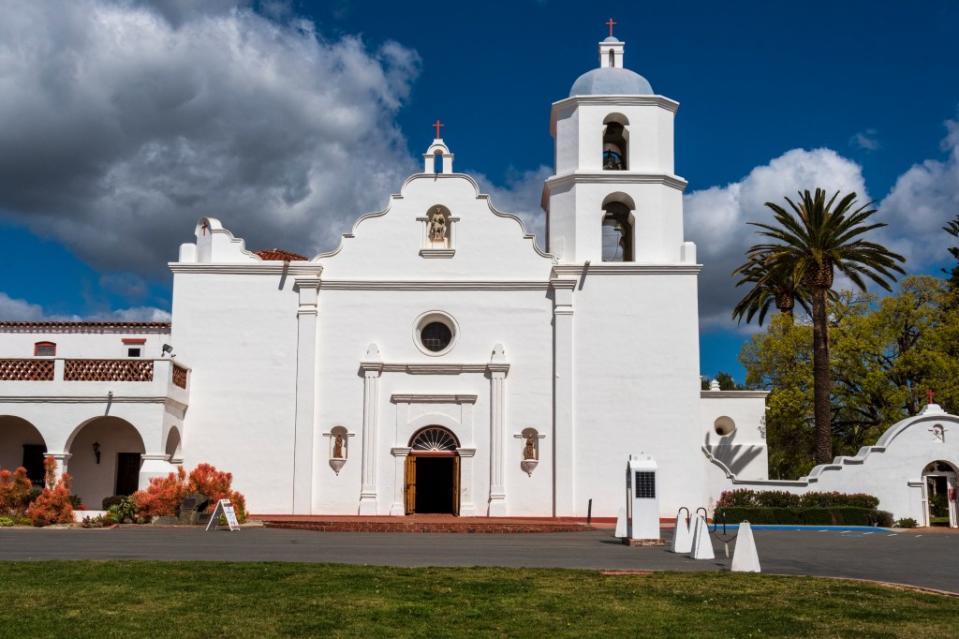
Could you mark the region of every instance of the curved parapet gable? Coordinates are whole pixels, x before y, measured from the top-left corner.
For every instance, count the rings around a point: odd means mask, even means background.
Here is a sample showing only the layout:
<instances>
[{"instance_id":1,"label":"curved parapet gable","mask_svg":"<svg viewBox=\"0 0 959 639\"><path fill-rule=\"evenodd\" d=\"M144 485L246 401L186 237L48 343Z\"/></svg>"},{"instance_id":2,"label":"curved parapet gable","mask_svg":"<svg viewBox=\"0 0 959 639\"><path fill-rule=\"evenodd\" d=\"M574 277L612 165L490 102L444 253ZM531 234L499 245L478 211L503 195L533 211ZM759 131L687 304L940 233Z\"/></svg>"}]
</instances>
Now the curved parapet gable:
<instances>
[{"instance_id":1,"label":"curved parapet gable","mask_svg":"<svg viewBox=\"0 0 959 639\"><path fill-rule=\"evenodd\" d=\"M385 208L360 217L334 250L317 255L311 261L324 265L324 279L518 279L547 279L555 258L537 246L535 236L528 231L519 217L495 209L488 194L483 194L474 178L462 173L419 173L407 177L399 193L391 195ZM441 209L448 220L439 230L440 236L431 235L429 211Z\"/></svg>"},{"instance_id":2,"label":"curved parapet gable","mask_svg":"<svg viewBox=\"0 0 959 639\"><path fill-rule=\"evenodd\" d=\"M807 475L795 480L747 480L739 478L704 445L702 450L713 471L709 489L712 499L717 499L722 491L738 489L769 490L785 490L799 494L812 491L871 494L879 498L880 508L892 512L896 518L909 517L921 522L925 514L919 511L922 501L923 470L932 462L945 462L959 469L959 416L947 413L938 405L930 404L918 415L901 420L886 430L873 446L863 446L854 456L837 456L832 462L815 466Z\"/></svg>"},{"instance_id":3,"label":"curved parapet gable","mask_svg":"<svg viewBox=\"0 0 959 639\"><path fill-rule=\"evenodd\" d=\"M225 228L217 218L209 217L203 217L198 220L194 233L196 238L196 243L187 243L180 246L179 263L235 263L258 262L263 261L260 257L245 248L245 240L234 236L232 232Z\"/></svg>"}]
</instances>

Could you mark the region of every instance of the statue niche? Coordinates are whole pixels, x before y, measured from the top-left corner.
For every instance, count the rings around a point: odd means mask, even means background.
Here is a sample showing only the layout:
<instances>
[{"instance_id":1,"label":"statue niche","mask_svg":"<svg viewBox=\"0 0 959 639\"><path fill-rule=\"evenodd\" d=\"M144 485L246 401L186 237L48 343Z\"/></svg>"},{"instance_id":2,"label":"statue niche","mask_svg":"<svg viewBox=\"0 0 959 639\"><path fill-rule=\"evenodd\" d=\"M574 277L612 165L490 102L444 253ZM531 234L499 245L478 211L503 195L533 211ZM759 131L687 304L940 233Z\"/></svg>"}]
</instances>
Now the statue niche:
<instances>
[{"instance_id":1,"label":"statue niche","mask_svg":"<svg viewBox=\"0 0 959 639\"><path fill-rule=\"evenodd\" d=\"M451 235L451 216L449 211L446 207L437 205L430 208L427 218L427 240L429 248L434 248L445 249L451 247L450 241Z\"/></svg>"}]
</instances>

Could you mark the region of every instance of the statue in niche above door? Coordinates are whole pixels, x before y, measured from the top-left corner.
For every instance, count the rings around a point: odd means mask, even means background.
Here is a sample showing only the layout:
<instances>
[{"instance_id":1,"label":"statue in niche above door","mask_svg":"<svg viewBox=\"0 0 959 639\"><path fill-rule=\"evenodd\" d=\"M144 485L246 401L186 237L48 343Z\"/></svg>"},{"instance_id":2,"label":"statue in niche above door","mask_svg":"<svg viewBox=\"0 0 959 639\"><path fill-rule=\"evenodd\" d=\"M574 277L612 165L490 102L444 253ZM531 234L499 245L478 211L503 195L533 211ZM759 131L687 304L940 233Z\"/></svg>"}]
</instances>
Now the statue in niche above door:
<instances>
[{"instance_id":1,"label":"statue in niche above door","mask_svg":"<svg viewBox=\"0 0 959 639\"><path fill-rule=\"evenodd\" d=\"M431 246L435 248L449 248L450 226L450 215L447 209L441 206L432 207L428 216L428 238Z\"/></svg>"}]
</instances>

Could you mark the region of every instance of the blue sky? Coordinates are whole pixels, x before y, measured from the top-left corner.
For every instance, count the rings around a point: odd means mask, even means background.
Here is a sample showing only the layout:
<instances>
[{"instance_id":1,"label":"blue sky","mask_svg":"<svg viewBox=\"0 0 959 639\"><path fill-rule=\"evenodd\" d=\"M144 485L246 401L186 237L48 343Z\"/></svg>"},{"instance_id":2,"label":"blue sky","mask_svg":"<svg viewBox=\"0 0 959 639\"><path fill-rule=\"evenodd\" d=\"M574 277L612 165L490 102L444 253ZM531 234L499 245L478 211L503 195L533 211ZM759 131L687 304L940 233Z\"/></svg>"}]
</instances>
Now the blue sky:
<instances>
[{"instance_id":1,"label":"blue sky","mask_svg":"<svg viewBox=\"0 0 959 639\"><path fill-rule=\"evenodd\" d=\"M279 136L262 128L250 133L249 150L236 151L235 139L247 139L249 114L234 122L208 115L230 141L230 162L217 155L197 167L224 166L237 180L188 176L209 193L180 192L185 154L165 164L141 160L150 143L168 151L184 140L205 152L223 141L202 136L182 117L164 129L161 115L143 116L164 103L161 81L117 85L101 78L103 100L92 98L76 118L58 113L32 127L28 118L49 88L25 82L3 89L0 108L6 122L24 121L21 134L0 134L0 154L26 156L6 182L0 176L0 250L5 257L0 287L0 310L20 316L103 316L119 311L134 316L169 307L171 279L163 264L175 258L177 241L189 241L193 226L183 221L212 213L256 244L312 250L296 243L306 223L325 228L309 237L317 248L326 248L347 221L382 203L430 140L434 118L447 123L442 133L456 155L457 169L479 174L501 208L518 210L535 229L538 188L553 159L548 120L550 102L563 98L576 77L596 65L596 44L606 33L605 20L616 19L616 35L626 41L626 66L646 76L656 91L682 103L676 121L676 171L688 180L687 234L699 243L705 277L724 278L741 249L703 247L713 234L747 234L744 221L762 213L739 192L768 198L772 185L836 178L836 187L862 188L888 211L891 237L906 240L912 272L936 272L948 257L929 231L959 211L958 135L949 136L959 108L959 4L952 2L770 2L590 3L545 1L489 3L261 2L239 8L257 15L237 24L261 34L276 26L260 47L265 58L313 51L321 62L295 71L350 86L330 100L353 109L372 91L379 106L365 113L350 153L376 157L377 197L346 191L314 200L296 195L304 186L288 176L310 149L287 156L269 142ZM230 0L209 0L201 9L184 0L159 0L119 4L106 0L82 0L72 11L150 11L170 24L148 27L169 40L188 44L201 19L227 20ZM723 369L743 376L735 357L746 334L722 320L730 293L721 299L703 299L702 371L707 375ZM275 198L231 222L231 210L245 206L235 185L252 186L283 181L287 208L272 210ZM101 75L149 79L162 62L134 49L128 67L104 69ZM52 33L59 16L31 1L16 29ZM255 94L272 98L248 113L265 113L297 98L291 81L287 97L266 87ZM251 164L235 160L242 153L270 158L278 173L249 177ZM58 63L48 51L19 61L25 78ZM96 70L99 51L64 36L62 41ZM291 138L324 141L325 124L309 124L311 137L288 131ZM240 77L255 56L220 61ZM89 152L96 160L75 171L63 167ZM121 122L115 144L110 125L99 135L96 122ZM371 79L358 79L346 60L361 63ZM729 224L712 227L717 210L728 210ZM305 90L307 99L325 97L320 83ZM14 36L0 28L0 48ZM88 115L94 108L105 108L102 121ZM148 179L129 177L148 165ZM338 64L322 65L323 55L333 56ZM156 127L139 138L129 133ZM199 68L219 62L197 59ZM85 80L92 94L98 80Z\"/></svg>"}]
</instances>

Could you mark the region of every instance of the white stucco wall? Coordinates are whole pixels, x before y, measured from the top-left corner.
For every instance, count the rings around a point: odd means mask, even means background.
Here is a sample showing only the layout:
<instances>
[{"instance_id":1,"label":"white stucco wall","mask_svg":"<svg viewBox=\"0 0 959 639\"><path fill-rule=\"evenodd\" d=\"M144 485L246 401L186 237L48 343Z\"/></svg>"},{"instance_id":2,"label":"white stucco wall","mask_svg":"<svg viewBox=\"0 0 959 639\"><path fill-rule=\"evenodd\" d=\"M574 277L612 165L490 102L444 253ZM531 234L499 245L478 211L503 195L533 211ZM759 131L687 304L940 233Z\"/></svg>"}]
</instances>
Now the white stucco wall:
<instances>
[{"instance_id":1,"label":"white stucco wall","mask_svg":"<svg viewBox=\"0 0 959 639\"><path fill-rule=\"evenodd\" d=\"M923 469L932 462L943 461L959 471L959 417L947 413L938 406L930 405L920 415L902 420L888 429L873 446L864 447L853 457L838 457L830 464L816 466L807 476L795 481L780 480L754 481L737 478L717 460L713 459L709 469L711 496L713 503L723 491L743 488L757 490L785 490L799 494L812 491L819 492L867 493L879 498L879 509L890 511L896 519L911 517L922 523L925 517L923 498ZM942 438L938 437L933 427L942 426Z\"/></svg>"},{"instance_id":2,"label":"white stucco wall","mask_svg":"<svg viewBox=\"0 0 959 639\"><path fill-rule=\"evenodd\" d=\"M62 323L48 328L36 324L19 327L7 326L0 320L0 356L14 358L30 358L34 356L34 345L38 342L52 342L56 344L56 356L71 358L126 358L130 347L140 347L142 358L160 358L162 344L169 342L170 326L166 324L142 328L131 328L120 325L112 327L98 327L88 324L81 326L72 326L68 323ZM124 339L145 340L144 344L123 344Z\"/></svg>"},{"instance_id":3,"label":"white stucco wall","mask_svg":"<svg viewBox=\"0 0 959 639\"><path fill-rule=\"evenodd\" d=\"M765 436L765 399L768 393L761 391L700 391L701 443L719 460L741 479L768 479L768 449ZM716 420L727 416L735 425L735 430L731 435L723 436L717 434L715 427Z\"/></svg>"}]
</instances>

